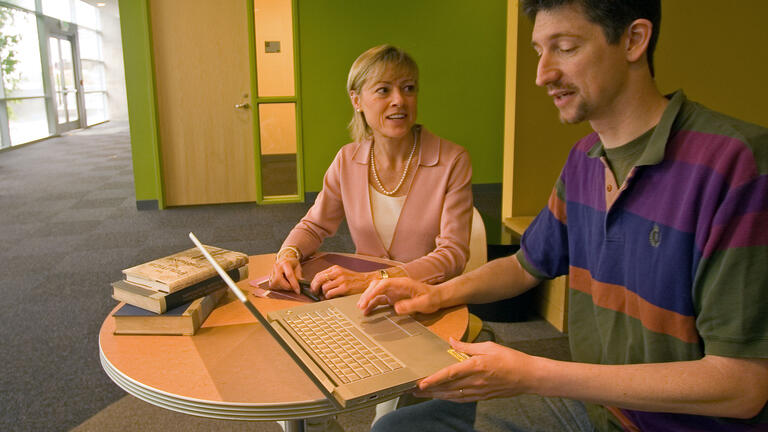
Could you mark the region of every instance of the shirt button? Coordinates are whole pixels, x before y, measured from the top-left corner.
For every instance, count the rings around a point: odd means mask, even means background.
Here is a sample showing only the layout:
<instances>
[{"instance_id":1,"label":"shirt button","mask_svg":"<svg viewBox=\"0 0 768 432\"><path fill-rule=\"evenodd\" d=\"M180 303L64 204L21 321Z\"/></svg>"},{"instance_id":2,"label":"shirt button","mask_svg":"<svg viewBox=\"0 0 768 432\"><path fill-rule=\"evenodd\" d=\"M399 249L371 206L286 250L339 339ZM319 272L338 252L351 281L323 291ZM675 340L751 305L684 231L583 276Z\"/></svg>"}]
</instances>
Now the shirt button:
<instances>
[{"instance_id":1,"label":"shirt button","mask_svg":"<svg viewBox=\"0 0 768 432\"><path fill-rule=\"evenodd\" d=\"M612 189L612 185L607 185L607 188L606 188L608 192L611 192L613 188Z\"/></svg>"}]
</instances>

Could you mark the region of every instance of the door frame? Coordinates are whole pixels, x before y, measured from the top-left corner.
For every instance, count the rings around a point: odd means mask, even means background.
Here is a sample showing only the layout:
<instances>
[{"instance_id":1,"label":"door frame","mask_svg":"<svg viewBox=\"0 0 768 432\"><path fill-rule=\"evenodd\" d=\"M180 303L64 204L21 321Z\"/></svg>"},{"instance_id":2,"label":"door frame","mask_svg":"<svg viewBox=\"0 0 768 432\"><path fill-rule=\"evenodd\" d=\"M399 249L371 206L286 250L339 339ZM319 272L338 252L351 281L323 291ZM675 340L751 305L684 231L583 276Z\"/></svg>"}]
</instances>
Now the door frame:
<instances>
[{"instance_id":1,"label":"door frame","mask_svg":"<svg viewBox=\"0 0 768 432\"><path fill-rule=\"evenodd\" d=\"M82 81L82 74L79 48L78 29L76 24L60 21L49 17L45 17L45 39L40 44L45 46L45 59L46 63L44 67L50 93L50 104L48 104L49 118L55 119L54 126L56 135L75 129L84 128L87 123L84 101L84 95ZM74 74L77 110L78 116L77 120L64 123L59 123L56 99L57 88L55 84L53 75L50 73L51 69L52 54L49 48L49 42L51 38L62 39L66 40L71 44L73 69Z\"/></svg>"},{"instance_id":2,"label":"door frame","mask_svg":"<svg viewBox=\"0 0 768 432\"><path fill-rule=\"evenodd\" d=\"M276 97L260 97L258 93L258 86L257 75L255 19L254 0L246 0L248 9L248 28L249 36L251 85L253 133L254 151L254 167L256 178L257 204L265 204L305 202L304 184L302 124L301 109L301 97L299 49L298 0L291 0L293 43L294 89L294 96ZM261 151L259 105L270 103L294 103L295 107L296 131L296 168L297 190L295 195L264 196L262 186L261 163Z\"/></svg>"}]
</instances>

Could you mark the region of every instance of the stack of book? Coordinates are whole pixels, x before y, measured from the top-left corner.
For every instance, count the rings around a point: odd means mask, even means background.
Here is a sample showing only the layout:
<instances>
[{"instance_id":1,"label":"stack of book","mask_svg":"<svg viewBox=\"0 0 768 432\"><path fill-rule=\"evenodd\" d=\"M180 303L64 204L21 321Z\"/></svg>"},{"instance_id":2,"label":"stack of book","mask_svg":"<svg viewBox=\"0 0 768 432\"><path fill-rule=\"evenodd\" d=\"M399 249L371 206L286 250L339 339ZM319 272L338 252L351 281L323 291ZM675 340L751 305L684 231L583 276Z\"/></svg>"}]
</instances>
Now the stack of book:
<instances>
[{"instance_id":1,"label":"stack of book","mask_svg":"<svg viewBox=\"0 0 768 432\"><path fill-rule=\"evenodd\" d=\"M123 270L124 279L112 283L112 297L124 303L113 314L115 321L115 334L146 334L193 335L226 293L226 285L203 255L195 247L175 254L160 258ZM222 268L236 281L247 279L248 273L247 267L248 255L241 253L210 246L205 246Z\"/></svg>"}]
</instances>

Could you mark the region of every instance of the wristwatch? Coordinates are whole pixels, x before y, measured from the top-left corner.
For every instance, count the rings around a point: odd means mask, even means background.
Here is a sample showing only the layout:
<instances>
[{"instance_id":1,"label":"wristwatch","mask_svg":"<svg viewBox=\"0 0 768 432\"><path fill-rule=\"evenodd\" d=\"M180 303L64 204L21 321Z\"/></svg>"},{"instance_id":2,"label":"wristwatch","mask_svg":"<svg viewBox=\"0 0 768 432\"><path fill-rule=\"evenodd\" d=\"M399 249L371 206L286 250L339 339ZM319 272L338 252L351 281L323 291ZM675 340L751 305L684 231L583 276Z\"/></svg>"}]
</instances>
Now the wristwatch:
<instances>
[{"instance_id":1,"label":"wristwatch","mask_svg":"<svg viewBox=\"0 0 768 432\"><path fill-rule=\"evenodd\" d=\"M389 278L389 275L387 271L383 269L379 270L380 279L385 279Z\"/></svg>"}]
</instances>

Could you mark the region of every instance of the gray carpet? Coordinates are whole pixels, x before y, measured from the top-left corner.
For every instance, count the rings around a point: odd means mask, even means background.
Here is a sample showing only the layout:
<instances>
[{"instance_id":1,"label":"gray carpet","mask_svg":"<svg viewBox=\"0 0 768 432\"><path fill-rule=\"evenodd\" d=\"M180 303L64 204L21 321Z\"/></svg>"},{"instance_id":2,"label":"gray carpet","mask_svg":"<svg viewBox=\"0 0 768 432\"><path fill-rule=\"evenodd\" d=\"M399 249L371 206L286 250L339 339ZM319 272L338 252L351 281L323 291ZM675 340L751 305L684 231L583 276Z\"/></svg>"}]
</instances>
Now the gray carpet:
<instances>
[{"instance_id":1,"label":"gray carpet","mask_svg":"<svg viewBox=\"0 0 768 432\"><path fill-rule=\"evenodd\" d=\"M185 233L193 230L205 242L251 254L274 252L290 229L309 207L309 203L260 206L253 204L218 205L177 208L160 211L137 211L127 124L109 123L0 153L0 287L4 308L0 321L0 363L5 367L0 375L0 431L185 430L278 430L275 423L247 423L202 419L157 408L127 395L106 376L99 363L97 342L99 326L116 302L110 298L110 282L121 277L120 269L190 247ZM567 359L568 352L565 338L542 320L493 324L502 342L536 354ZM482 213L497 219L500 192L486 188L476 202ZM366 410L342 416L340 420L348 431L367 430L372 413ZM344 227L337 236L324 242L325 250L353 251L348 232Z\"/></svg>"}]
</instances>

